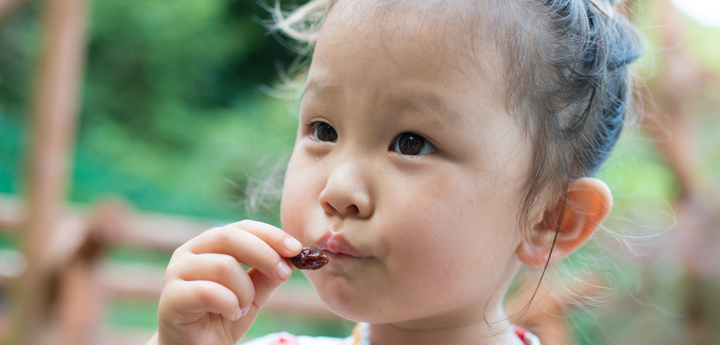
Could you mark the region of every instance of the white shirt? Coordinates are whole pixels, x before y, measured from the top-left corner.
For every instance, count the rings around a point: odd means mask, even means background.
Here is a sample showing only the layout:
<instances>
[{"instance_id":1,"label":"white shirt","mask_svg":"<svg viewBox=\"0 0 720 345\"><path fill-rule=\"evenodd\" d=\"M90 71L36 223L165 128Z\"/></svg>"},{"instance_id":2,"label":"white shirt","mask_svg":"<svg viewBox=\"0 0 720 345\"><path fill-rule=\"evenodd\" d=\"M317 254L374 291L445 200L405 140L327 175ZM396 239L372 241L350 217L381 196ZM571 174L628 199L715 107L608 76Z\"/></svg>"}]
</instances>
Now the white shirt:
<instances>
[{"instance_id":1,"label":"white shirt","mask_svg":"<svg viewBox=\"0 0 720 345\"><path fill-rule=\"evenodd\" d=\"M255 339L243 344L244 345L371 345L370 340L369 325L365 323L359 323L352 336L345 338L317 337L305 336L295 336L285 332L271 334ZM515 328L515 334L527 345L540 345L539 339L533 334L521 328Z\"/></svg>"}]
</instances>

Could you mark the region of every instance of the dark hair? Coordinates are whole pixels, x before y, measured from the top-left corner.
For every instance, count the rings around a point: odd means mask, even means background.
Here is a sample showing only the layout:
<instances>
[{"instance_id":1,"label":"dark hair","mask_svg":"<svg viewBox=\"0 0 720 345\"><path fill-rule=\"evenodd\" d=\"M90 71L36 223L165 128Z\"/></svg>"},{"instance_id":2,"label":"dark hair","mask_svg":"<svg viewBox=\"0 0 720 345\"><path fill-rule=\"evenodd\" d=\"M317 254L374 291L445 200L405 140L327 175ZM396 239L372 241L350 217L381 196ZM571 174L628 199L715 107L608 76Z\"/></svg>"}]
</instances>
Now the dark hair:
<instances>
[{"instance_id":1,"label":"dark hair","mask_svg":"<svg viewBox=\"0 0 720 345\"><path fill-rule=\"evenodd\" d=\"M526 134L532 143L532 162L523 186L524 196L521 202L518 222L521 227L528 227L538 212L544 212L546 207L561 202L562 207L556 219L563 219L566 204L565 199L570 181L574 178L594 176L617 143L630 107L632 90L630 65L642 55L640 38L625 17L614 11L614 0L519 0L495 2L501 6L501 11L491 24L500 29L496 32L496 43L505 54L507 81L507 106L518 110ZM528 310L537 293L550 261L560 229L561 221L557 221L551 249L534 292L524 309Z\"/></svg>"},{"instance_id":2,"label":"dark hair","mask_svg":"<svg viewBox=\"0 0 720 345\"><path fill-rule=\"evenodd\" d=\"M525 193L519 219L520 225L526 225L539 196L546 191L554 201L565 195L570 179L595 175L618 141L628 111L631 98L631 72L629 67L641 54L639 37L625 18L612 10L614 1L605 0L527 0L511 2L517 25L505 25L503 44L508 62L508 104L523 113L522 121L533 144L532 164L524 186ZM517 16L524 14L538 21L531 21Z\"/></svg>"}]
</instances>

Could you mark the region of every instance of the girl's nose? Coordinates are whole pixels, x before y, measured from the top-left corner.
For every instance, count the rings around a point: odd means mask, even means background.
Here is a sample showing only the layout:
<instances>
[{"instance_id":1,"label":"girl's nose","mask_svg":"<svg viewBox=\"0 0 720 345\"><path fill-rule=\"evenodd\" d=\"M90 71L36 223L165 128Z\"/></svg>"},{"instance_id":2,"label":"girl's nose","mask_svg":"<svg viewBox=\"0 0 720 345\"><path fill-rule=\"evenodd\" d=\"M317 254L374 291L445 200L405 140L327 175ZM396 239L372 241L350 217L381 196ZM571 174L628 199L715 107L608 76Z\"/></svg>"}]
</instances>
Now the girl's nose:
<instances>
[{"instance_id":1,"label":"girl's nose","mask_svg":"<svg viewBox=\"0 0 720 345\"><path fill-rule=\"evenodd\" d=\"M325 212L331 215L339 215L345 217L353 217L365 218L372 215L374 208L373 201L369 194L367 187L366 182L362 177L360 172L351 163L334 169L330 174L325 187L319 197L319 201Z\"/></svg>"}]
</instances>

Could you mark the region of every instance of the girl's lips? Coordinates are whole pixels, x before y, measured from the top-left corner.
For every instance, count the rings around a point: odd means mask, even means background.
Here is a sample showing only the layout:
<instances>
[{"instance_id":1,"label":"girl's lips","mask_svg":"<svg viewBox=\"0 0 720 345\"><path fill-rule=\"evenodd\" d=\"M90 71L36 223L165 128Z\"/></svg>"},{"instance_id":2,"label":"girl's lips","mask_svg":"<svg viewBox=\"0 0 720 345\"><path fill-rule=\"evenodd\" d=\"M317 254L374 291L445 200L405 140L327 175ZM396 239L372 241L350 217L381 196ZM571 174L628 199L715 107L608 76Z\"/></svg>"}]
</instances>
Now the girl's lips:
<instances>
[{"instance_id":1,"label":"girl's lips","mask_svg":"<svg viewBox=\"0 0 720 345\"><path fill-rule=\"evenodd\" d=\"M332 255L332 256L341 257L343 256L363 259L370 258L355 248L346 240L342 234L338 233L327 232L324 236L319 239L316 245L319 249Z\"/></svg>"}]
</instances>

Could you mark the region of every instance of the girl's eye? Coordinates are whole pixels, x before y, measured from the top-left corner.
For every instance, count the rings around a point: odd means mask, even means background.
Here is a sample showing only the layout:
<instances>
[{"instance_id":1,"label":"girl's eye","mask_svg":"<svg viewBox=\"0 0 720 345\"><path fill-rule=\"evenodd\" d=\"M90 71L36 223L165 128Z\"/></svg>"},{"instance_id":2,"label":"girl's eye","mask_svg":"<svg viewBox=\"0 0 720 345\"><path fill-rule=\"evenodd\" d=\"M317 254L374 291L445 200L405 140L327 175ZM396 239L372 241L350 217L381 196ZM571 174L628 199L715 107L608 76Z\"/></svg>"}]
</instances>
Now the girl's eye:
<instances>
[{"instance_id":1,"label":"girl's eye","mask_svg":"<svg viewBox=\"0 0 720 345\"><path fill-rule=\"evenodd\" d=\"M425 139L425 138L418 134L410 132L406 132L399 135L395 140L392 146L393 151L406 155L423 155L430 154L435 152L435 147Z\"/></svg>"},{"instance_id":2,"label":"girl's eye","mask_svg":"<svg viewBox=\"0 0 720 345\"><path fill-rule=\"evenodd\" d=\"M313 132L314 137L320 141L329 142L336 142L338 137L336 132L334 128L330 125L326 123L322 122L316 122L315 125L314 134Z\"/></svg>"}]
</instances>

